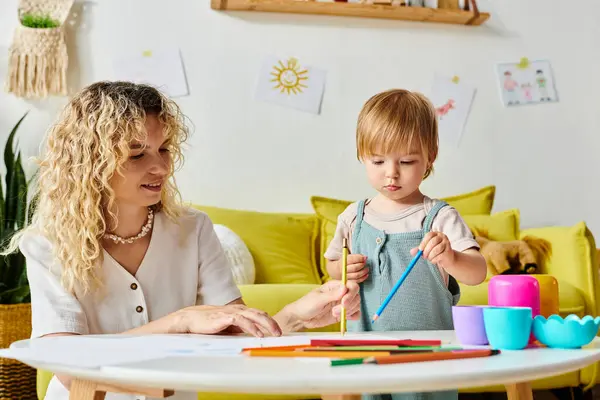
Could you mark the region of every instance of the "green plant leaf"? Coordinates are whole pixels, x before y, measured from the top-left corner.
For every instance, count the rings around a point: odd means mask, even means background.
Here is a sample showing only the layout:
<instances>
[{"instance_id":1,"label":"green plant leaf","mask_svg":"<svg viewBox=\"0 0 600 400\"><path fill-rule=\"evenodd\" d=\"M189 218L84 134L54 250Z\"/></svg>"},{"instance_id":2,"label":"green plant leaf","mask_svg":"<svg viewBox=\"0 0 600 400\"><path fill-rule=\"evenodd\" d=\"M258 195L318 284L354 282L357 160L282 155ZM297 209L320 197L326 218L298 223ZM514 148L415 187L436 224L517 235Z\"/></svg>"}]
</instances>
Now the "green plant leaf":
<instances>
[{"instance_id":1,"label":"green plant leaf","mask_svg":"<svg viewBox=\"0 0 600 400\"><path fill-rule=\"evenodd\" d=\"M7 180L9 185L6 190L5 213L5 229L10 230L14 230L17 215L17 209L19 197L18 187L19 188L17 177L17 172L14 164L10 167L10 172L7 171L7 178L10 174L10 179Z\"/></svg>"},{"instance_id":2,"label":"green plant leaf","mask_svg":"<svg viewBox=\"0 0 600 400\"><path fill-rule=\"evenodd\" d=\"M32 28L54 28L60 26L60 22L54 19L48 14L40 14L24 13L21 18L21 25Z\"/></svg>"},{"instance_id":3,"label":"green plant leaf","mask_svg":"<svg viewBox=\"0 0 600 400\"><path fill-rule=\"evenodd\" d=\"M3 190L2 180L0 178L0 237L2 237L4 229L5 221L5 202Z\"/></svg>"},{"instance_id":4,"label":"green plant leaf","mask_svg":"<svg viewBox=\"0 0 600 400\"><path fill-rule=\"evenodd\" d=\"M21 275L22 270L24 267L24 256L19 252L14 252L3 257L6 271L3 281L9 288L13 288L17 286Z\"/></svg>"},{"instance_id":5,"label":"green plant leaf","mask_svg":"<svg viewBox=\"0 0 600 400\"><path fill-rule=\"evenodd\" d=\"M17 123L13 128L10 133L6 142L4 152L4 160L7 173L7 178L6 183L7 191L10 186L9 181L10 172L9 172L12 167L14 163L14 157L13 144L14 138L19 127L23 120L27 116L28 112L26 112Z\"/></svg>"},{"instance_id":6,"label":"green plant leaf","mask_svg":"<svg viewBox=\"0 0 600 400\"><path fill-rule=\"evenodd\" d=\"M1 292L9 288L9 287L6 282L7 282L6 276L7 277L9 272L8 270L9 266L7 260L8 259L4 256L0 258L0 292Z\"/></svg>"},{"instance_id":7,"label":"green plant leaf","mask_svg":"<svg viewBox=\"0 0 600 400\"><path fill-rule=\"evenodd\" d=\"M16 287L12 289L4 291L0 296L3 304L18 304L23 302L30 298L30 289L28 285L24 285L22 286Z\"/></svg>"},{"instance_id":8,"label":"green plant leaf","mask_svg":"<svg viewBox=\"0 0 600 400\"><path fill-rule=\"evenodd\" d=\"M6 166L5 193L0 179L0 245L4 247L9 244L10 239L17 229L22 229L25 225L28 209L27 202L28 184L22 163L21 153L17 151L16 158L13 146L18 128L27 114L25 113L11 131L5 145L4 154L4 162ZM0 257L0 304L16 304L30 301L30 294L26 271L26 261L23 254L18 249L16 252Z\"/></svg>"},{"instance_id":9,"label":"green plant leaf","mask_svg":"<svg viewBox=\"0 0 600 400\"><path fill-rule=\"evenodd\" d=\"M16 194L13 190L12 180L14 175L13 169L15 160L13 148L13 144L14 138L20 125L29 112L26 112L12 129L6 142L4 152L4 159L6 170L6 178L5 176L6 187L4 219L4 227L7 227L14 223L15 219L16 207L14 196Z\"/></svg>"},{"instance_id":10,"label":"green plant leaf","mask_svg":"<svg viewBox=\"0 0 600 400\"><path fill-rule=\"evenodd\" d=\"M27 214L27 180L22 165L20 152L19 152L16 159L14 168L15 174L15 180L17 187L17 200L16 213L15 218L17 227L19 230L24 228Z\"/></svg>"}]
</instances>

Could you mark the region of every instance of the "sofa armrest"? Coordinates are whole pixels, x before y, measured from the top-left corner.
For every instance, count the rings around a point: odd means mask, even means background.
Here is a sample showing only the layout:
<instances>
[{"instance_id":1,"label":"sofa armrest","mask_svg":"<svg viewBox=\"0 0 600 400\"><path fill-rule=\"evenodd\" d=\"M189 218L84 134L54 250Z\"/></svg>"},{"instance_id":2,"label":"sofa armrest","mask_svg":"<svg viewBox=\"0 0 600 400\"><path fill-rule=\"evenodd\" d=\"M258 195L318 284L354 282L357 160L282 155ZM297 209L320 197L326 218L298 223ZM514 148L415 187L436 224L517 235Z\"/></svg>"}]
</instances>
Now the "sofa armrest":
<instances>
[{"instance_id":1,"label":"sofa armrest","mask_svg":"<svg viewBox=\"0 0 600 400\"><path fill-rule=\"evenodd\" d=\"M568 282L581 292L585 300L585 313L594 316L599 314L599 307L600 292L598 288L598 267L595 241L593 236L583 221L570 227L564 227L556 226L552 227L534 228L521 231L520 236L533 236L548 240L552 246L552 254L548 262L541 267L540 273L549 274L562 281Z\"/></svg>"}]
</instances>

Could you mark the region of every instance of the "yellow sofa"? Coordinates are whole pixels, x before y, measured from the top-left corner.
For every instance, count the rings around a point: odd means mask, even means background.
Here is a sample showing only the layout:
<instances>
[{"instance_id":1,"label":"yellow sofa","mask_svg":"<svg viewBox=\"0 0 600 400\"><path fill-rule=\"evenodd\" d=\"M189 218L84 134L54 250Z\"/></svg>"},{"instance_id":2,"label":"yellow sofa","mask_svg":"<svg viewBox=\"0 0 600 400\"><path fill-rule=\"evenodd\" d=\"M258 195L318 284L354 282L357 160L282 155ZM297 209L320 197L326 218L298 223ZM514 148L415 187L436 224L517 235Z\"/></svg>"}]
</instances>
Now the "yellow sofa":
<instances>
[{"instance_id":1,"label":"yellow sofa","mask_svg":"<svg viewBox=\"0 0 600 400\"><path fill-rule=\"evenodd\" d=\"M322 255L334 232L337 215L348 205L349 201L314 196L311 200L315 214L273 213L226 209L207 206L194 206L207 213L215 224L222 224L233 230L243 239L253 256L256 268L256 284L240 286L244 299L249 306L258 308L274 314L287 304L299 298L318 285L328 279ZM597 281L596 247L593 237L583 222L569 227L548 227L520 230L518 210L507 210L491 214L496 187L490 186L469 193L445 198L452 206L456 207L470 226L486 229L494 240L508 240L530 235L545 238L552 243L552 257L540 272L553 275L559 282L559 306L561 314L598 315L599 288ZM570 387L581 387L588 389L599 381L599 363L584 369L549 379L540 380L533 383L534 389L550 389ZM461 285L462 294L460 304L487 304L487 282L475 287ZM199 393L198 399L309 399L315 396L278 396ZM38 397L42 400L51 375L44 371L38 371ZM480 392L503 391L504 387L471 388L464 392ZM338 330L336 325L321 330Z\"/></svg>"}]
</instances>

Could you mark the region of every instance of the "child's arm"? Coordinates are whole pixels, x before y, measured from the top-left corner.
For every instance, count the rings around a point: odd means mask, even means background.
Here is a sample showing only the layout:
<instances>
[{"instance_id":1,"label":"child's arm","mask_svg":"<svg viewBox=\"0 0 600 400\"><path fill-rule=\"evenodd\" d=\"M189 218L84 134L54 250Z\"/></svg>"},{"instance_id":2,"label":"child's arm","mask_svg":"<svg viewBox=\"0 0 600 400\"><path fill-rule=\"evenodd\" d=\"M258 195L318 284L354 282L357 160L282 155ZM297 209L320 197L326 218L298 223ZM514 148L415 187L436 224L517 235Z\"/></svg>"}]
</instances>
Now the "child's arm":
<instances>
[{"instance_id":1,"label":"child's arm","mask_svg":"<svg viewBox=\"0 0 600 400\"><path fill-rule=\"evenodd\" d=\"M432 231L425 236L419 247L423 252L423 257L443 269L458 281L467 285L477 285L484 281L487 274L487 266L484 258L479 251L479 245L475 240L468 226L454 207L444 207L438 214L433 222ZM416 253L418 249L413 249L412 254Z\"/></svg>"},{"instance_id":2,"label":"child's arm","mask_svg":"<svg viewBox=\"0 0 600 400\"><path fill-rule=\"evenodd\" d=\"M453 250L448 238L443 232L429 232L424 238L418 249L423 251L423 257L432 263L444 269L458 281L467 285L477 285L484 281L487 274L487 267L485 259L476 248L471 248L461 251ZM411 254L416 254L417 249L412 249Z\"/></svg>"}]
</instances>

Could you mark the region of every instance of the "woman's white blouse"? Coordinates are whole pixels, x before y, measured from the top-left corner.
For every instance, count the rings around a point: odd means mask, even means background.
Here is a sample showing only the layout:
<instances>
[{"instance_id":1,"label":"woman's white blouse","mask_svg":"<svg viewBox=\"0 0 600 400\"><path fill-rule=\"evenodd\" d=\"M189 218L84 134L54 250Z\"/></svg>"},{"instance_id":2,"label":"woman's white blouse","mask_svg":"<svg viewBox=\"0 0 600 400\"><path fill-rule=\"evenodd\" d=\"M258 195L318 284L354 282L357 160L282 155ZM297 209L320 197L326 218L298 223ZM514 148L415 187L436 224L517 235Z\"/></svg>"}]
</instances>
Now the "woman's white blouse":
<instances>
[{"instance_id":1,"label":"woman's white blouse","mask_svg":"<svg viewBox=\"0 0 600 400\"><path fill-rule=\"evenodd\" d=\"M175 222L161 212L155 215L153 231L148 249L135 276L128 272L105 251L100 273L103 283L102 291L83 296L81 290L75 289L75 296L67 292L60 283L60 267L52 255L50 242L41 236L29 234L23 237L20 248L27 260L27 274L31 291L32 325L32 338L52 333L67 332L83 334L119 333L148 323L185 307L204 304L223 305L242 297L235 283L231 270L211 222L206 213L190 209ZM68 399L68 391L53 377L46 396L47 400ZM136 399L134 396L107 396L107 399ZM177 394L173 399L196 398L191 394Z\"/></svg>"}]
</instances>

